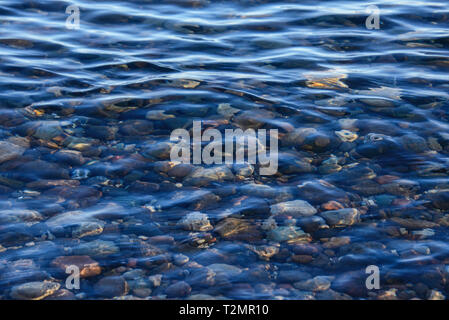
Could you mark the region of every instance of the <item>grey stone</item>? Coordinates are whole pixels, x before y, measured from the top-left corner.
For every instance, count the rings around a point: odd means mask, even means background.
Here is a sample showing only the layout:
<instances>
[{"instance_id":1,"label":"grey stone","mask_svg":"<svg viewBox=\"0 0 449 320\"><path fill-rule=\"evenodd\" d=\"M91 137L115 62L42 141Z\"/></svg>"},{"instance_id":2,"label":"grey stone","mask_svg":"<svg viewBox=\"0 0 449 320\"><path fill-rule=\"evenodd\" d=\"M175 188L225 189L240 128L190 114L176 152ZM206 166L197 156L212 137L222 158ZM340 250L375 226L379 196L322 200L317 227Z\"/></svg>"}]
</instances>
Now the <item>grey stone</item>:
<instances>
[{"instance_id":1,"label":"grey stone","mask_svg":"<svg viewBox=\"0 0 449 320\"><path fill-rule=\"evenodd\" d=\"M320 214L326 221L330 226L338 227L345 226L350 226L359 221L360 217L358 210L354 208L347 208L345 209L326 211Z\"/></svg>"},{"instance_id":2,"label":"grey stone","mask_svg":"<svg viewBox=\"0 0 449 320\"><path fill-rule=\"evenodd\" d=\"M212 225L211 225L209 220L208 215L201 213L196 211L188 214L179 221L178 224L184 228L185 230L194 231L209 231L213 229Z\"/></svg>"},{"instance_id":3,"label":"grey stone","mask_svg":"<svg viewBox=\"0 0 449 320\"><path fill-rule=\"evenodd\" d=\"M293 201L283 202L271 206L271 213L275 215L282 214L290 215L294 217L304 217L311 216L317 213L317 210L306 201L300 200L295 200Z\"/></svg>"},{"instance_id":4,"label":"grey stone","mask_svg":"<svg viewBox=\"0 0 449 320\"><path fill-rule=\"evenodd\" d=\"M13 299L26 300L40 300L55 293L60 287L60 284L58 283L47 281L43 281L41 282L31 282L18 285L12 288L10 295Z\"/></svg>"},{"instance_id":5,"label":"grey stone","mask_svg":"<svg viewBox=\"0 0 449 320\"><path fill-rule=\"evenodd\" d=\"M21 146L5 141L0 141L0 164L7 161L15 159L19 157L24 153L25 149Z\"/></svg>"}]
</instances>

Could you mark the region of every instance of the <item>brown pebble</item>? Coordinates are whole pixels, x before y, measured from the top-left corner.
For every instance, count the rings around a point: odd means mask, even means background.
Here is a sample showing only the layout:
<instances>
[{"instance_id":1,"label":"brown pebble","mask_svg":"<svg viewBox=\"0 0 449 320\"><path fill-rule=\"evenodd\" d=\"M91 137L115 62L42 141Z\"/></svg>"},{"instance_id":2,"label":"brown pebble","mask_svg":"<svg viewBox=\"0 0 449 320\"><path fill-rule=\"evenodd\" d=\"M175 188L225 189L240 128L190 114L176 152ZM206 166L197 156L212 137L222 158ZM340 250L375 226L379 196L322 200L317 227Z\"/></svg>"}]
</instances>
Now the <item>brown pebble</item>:
<instances>
[{"instance_id":1,"label":"brown pebble","mask_svg":"<svg viewBox=\"0 0 449 320\"><path fill-rule=\"evenodd\" d=\"M292 258L293 261L297 263L303 264L307 264L313 261L313 257L309 255L293 255Z\"/></svg>"},{"instance_id":2,"label":"brown pebble","mask_svg":"<svg viewBox=\"0 0 449 320\"><path fill-rule=\"evenodd\" d=\"M342 247L340 246L346 245L350 243L350 237L344 236L342 237L333 237L327 242L323 244L323 247L330 249L335 248Z\"/></svg>"},{"instance_id":3,"label":"brown pebble","mask_svg":"<svg viewBox=\"0 0 449 320\"><path fill-rule=\"evenodd\" d=\"M334 210L343 209L344 207L342 204L336 201L329 201L321 205L322 209L325 210L329 211L330 210Z\"/></svg>"}]
</instances>

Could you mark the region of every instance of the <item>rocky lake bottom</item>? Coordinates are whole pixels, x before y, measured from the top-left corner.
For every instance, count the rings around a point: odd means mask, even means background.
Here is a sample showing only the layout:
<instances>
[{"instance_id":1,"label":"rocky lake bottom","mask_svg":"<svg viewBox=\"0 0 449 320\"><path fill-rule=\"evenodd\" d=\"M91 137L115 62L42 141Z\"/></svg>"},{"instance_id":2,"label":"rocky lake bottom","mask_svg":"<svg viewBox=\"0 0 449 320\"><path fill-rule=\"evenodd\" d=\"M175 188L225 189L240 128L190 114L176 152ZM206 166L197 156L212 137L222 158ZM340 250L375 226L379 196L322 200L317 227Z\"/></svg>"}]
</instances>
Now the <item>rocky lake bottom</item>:
<instances>
[{"instance_id":1,"label":"rocky lake bottom","mask_svg":"<svg viewBox=\"0 0 449 320\"><path fill-rule=\"evenodd\" d=\"M380 11L380 29L366 29L367 4L359 1L212 1L200 0L136 1L79 1L79 28L67 28L67 2L41 0L1 1L0 7L0 299L266 299L289 300L384 299L445 299L449 297L449 10L447 1L417 2L399 0L394 3L375 1ZM171 132L180 128L192 132L193 121L200 121L203 129L277 130L277 172L272 175L261 175L259 163L209 164L180 163L171 159ZM80 288L67 286L68 267L79 269ZM372 268L379 271L379 286L373 289L366 284Z\"/></svg>"}]
</instances>

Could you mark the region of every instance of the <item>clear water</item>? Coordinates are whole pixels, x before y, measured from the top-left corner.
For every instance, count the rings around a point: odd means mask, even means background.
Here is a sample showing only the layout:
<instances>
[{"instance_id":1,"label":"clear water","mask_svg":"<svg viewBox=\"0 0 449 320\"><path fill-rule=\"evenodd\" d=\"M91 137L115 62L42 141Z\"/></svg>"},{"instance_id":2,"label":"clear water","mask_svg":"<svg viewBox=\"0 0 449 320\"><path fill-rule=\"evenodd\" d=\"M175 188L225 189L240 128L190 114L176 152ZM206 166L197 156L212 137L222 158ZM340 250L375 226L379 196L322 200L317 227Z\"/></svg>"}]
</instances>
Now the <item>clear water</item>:
<instances>
[{"instance_id":1,"label":"clear water","mask_svg":"<svg viewBox=\"0 0 449 320\"><path fill-rule=\"evenodd\" d=\"M421 298L448 295L449 154L449 4L445 1L138 1L11 1L0 1L0 139L3 143L0 149L0 294L3 299L17 298L20 287L32 282L48 281L61 287L52 296L45 292L39 298L102 299L117 296L140 297L256 299ZM191 129L193 120L203 120L203 126L223 130L237 127L279 130L279 170L275 176L259 176L256 171L246 176L234 175L228 179L191 184L184 170L172 171L164 145L175 128ZM81 289L65 289L66 275L54 260L66 256L88 256L101 267L101 272L81 279ZM292 200L306 200L318 210L312 220L281 213L269 220L271 205ZM204 231L186 231L178 221L195 210L207 214L212 227ZM357 208L360 217L347 225L333 226L322 212L342 208ZM311 236L293 242L276 239L266 222L275 220L279 232L282 227L300 228ZM108 275L125 279L129 288L105 293L100 281ZM66 29L66 7L72 3L80 8L80 29ZM367 265L380 267L380 289L368 290L365 285ZM367 29L368 4L379 7L380 29ZM245 229L231 238L218 231L233 218ZM171 285L184 281L191 288L179 293ZM148 279L155 275L163 275L160 286ZM350 143L337 135L346 129ZM264 193L253 184L268 186Z\"/></svg>"}]
</instances>

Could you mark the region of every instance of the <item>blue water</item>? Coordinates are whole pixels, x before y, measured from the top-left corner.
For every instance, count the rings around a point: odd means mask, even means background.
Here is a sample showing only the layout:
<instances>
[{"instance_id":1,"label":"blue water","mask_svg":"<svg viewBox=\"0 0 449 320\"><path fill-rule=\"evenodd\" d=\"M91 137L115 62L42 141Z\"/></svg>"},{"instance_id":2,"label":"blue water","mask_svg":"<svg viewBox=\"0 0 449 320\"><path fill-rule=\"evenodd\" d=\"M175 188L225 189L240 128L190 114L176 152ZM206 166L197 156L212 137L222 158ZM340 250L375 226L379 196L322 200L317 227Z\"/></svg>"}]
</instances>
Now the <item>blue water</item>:
<instances>
[{"instance_id":1,"label":"blue water","mask_svg":"<svg viewBox=\"0 0 449 320\"><path fill-rule=\"evenodd\" d=\"M0 1L0 299L73 299L136 298L327 299L439 298L448 296L449 156L449 5L447 1L134 1L14 1ZM194 120L201 120L204 128L227 129L277 129L279 133L279 168L274 176L259 176L258 166L227 166L226 177L194 180L191 172L207 165L181 165L169 161L170 132L181 127L190 131ZM67 287L63 261L76 261L81 269L91 262L94 272L82 274L79 289ZM309 217L291 211L275 214L276 203L305 200L317 211ZM196 210L206 215L210 225L190 230L181 221ZM353 220L334 223L327 211L345 208L358 210ZM380 269L380 288L366 288L366 268L372 264ZM70 19L69 5L79 8L79 28ZM367 21L378 14L379 28L367 29ZM35 285L42 289L28 296L24 292ZM289 229L297 232L294 237L281 238ZM379 11L366 11L373 4Z\"/></svg>"}]
</instances>

